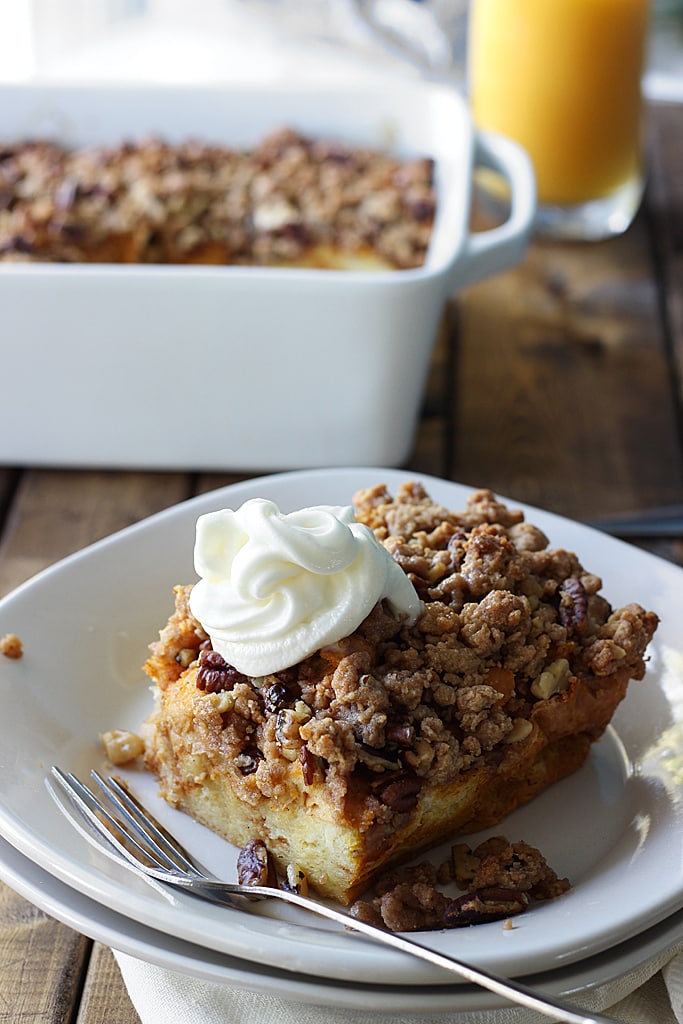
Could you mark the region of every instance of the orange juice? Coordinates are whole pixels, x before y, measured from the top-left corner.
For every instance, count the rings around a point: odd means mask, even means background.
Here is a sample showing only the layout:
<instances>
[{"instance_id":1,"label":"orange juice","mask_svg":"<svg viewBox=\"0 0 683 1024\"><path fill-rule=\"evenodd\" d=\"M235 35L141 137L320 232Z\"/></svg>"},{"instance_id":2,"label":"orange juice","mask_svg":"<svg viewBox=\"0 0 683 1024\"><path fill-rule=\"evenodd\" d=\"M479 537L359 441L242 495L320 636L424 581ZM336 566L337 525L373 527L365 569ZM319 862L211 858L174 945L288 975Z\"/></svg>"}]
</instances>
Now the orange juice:
<instances>
[{"instance_id":1,"label":"orange juice","mask_svg":"<svg viewBox=\"0 0 683 1024\"><path fill-rule=\"evenodd\" d=\"M648 0L472 0L469 39L469 90L475 124L515 139L527 150L536 168L539 203L565 205L580 204L606 196L641 174L641 79L648 20Z\"/></svg>"}]
</instances>

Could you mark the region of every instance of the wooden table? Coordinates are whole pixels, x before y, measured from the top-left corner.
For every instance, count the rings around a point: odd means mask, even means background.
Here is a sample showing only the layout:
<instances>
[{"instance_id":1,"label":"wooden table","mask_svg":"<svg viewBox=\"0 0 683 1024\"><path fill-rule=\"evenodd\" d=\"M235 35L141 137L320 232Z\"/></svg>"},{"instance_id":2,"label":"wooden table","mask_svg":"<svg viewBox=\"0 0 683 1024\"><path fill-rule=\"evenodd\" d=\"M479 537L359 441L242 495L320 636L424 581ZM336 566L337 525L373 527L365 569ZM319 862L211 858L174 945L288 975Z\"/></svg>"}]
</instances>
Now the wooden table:
<instances>
[{"instance_id":1,"label":"wooden table","mask_svg":"<svg viewBox=\"0 0 683 1024\"><path fill-rule=\"evenodd\" d=\"M683 106L661 105L648 110L650 173L646 201L634 226L619 239L591 246L534 243L521 267L469 289L453 304L438 343L415 450L406 469L415 474L430 473L475 486L488 486L504 495L583 520L683 503L683 432L681 378L683 371ZM0 467L0 595L49 564L117 529L201 491L235 481L236 476L186 473L119 472ZM44 915L4 886L0 886L0 1021L130 1024L139 1020L128 999L110 951ZM683 566L683 531L671 537L644 535L633 541Z\"/></svg>"}]
</instances>

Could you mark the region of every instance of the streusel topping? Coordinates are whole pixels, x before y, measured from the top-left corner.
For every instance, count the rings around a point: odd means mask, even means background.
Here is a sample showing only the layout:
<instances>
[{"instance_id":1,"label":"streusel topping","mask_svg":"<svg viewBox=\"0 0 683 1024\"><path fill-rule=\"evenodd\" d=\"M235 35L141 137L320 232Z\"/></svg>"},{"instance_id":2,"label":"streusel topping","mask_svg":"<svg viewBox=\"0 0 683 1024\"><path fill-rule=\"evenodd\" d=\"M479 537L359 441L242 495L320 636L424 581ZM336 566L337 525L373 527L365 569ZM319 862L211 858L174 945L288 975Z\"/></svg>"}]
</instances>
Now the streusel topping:
<instances>
[{"instance_id":1,"label":"streusel topping","mask_svg":"<svg viewBox=\"0 0 683 1024\"><path fill-rule=\"evenodd\" d=\"M642 678L646 648L657 626L657 616L632 603L614 611L600 591L602 582L565 549L550 549L543 533L484 489L472 494L463 512L449 511L431 500L421 485L407 482L392 498L382 485L359 492L354 500L358 519L371 527L411 580L425 605L415 624L408 626L380 601L353 634L286 670L257 678L245 676L223 661L189 608L190 586L176 588L177 609L153 646L146 670L163 691L192 666L183 679L199 734L206 729L206 751L232 771L237 763L241 774L235 783L248 803L250 792L273 797L287 788L287 766L298 759L306 784L322 778L337 808L364 828L413 809L422 786L447 783L472 767L498 765L511 745L523 743L532 729L540 727L551 738L579 728L595 739L606 725L587 706L599 707L602 689L618 677L625 693L625 678ZM581 689L581 726L565 719L576 713L569 696Z\"/></svg>"},{"instance_id":2,"label":"streusel topping","mask_svg":"<svg viewBox=\"0 0 683 1024\"><path fill-rule=\"evenodd\" d=\"M236 150L191 139L176 145L157 139L70 150L44 140L0 146L0 261L28 261L335 266L335 258L373 257L377 264L399 269L421 266L429 243L436 205L431 159L403 160L379 151L309 138L285 128L268 136L252 150Z\"/></svg>"}]
</instances>

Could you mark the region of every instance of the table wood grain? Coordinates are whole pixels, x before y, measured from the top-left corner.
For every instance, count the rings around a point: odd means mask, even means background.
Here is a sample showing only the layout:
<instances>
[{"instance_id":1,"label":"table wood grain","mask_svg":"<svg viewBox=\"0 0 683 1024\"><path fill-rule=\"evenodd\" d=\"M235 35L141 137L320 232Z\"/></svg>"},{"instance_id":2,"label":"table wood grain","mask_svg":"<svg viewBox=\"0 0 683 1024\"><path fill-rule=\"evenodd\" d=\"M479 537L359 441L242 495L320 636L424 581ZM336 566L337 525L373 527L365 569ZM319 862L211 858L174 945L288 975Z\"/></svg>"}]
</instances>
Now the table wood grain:
<instances>
[{"instance_id":1,"label":"table wood grain","mask_svg":"<svg viewBox=\"0 0 683 1024\"><path fill-rule=\"evenodd\" d=\"M645 203L635 223L623 237L594 245L534 243L519 267L469 289L451 302L436 346L418 434L405 474L431 473L474 486L488 486L505 496L583 520L683 503L683 106L651 106L647 118L649 177ZM228 474L137 472L0 466L0 594L4 594L46 566L104 536L193 495L244 478ZM136 1024L140 1020L128 999L111 951L52 919L0 884L0 1021L30 1020L47 1024ZM631 541L683 566L683 533L669 537L641 536Z\"/></svg>"}]
</instances>

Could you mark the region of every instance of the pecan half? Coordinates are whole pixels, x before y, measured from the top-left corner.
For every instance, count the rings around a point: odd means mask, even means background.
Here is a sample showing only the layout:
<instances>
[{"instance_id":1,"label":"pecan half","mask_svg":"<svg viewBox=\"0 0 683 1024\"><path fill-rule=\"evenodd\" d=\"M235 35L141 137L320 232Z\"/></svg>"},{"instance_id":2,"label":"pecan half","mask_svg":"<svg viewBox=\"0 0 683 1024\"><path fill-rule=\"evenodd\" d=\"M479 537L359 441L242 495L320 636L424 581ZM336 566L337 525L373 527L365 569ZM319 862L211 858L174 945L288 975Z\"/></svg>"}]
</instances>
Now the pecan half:
<instances>
[{"instance_id":1,"label":"pecan half","mask_svg":"<svg viewBox=\"0 0 683 1024\"><path fill-rule=\"evenodd\" d=\"M196 680L196 687L209 693L231 690L239 682L247 682L246 677L236 669L225 661L219 653L211 649L202 650L199 657L199 667Z\"/></svg>"},{"instance_id":2,"label":"pecan half","mask_svg":"<svg viewBox=\"0 0 683 1024\"><path fill-rule=\"evenodd\" d=\"M397 813L404 813L413 810L417 804L418 797L422 784L421 780L415 776L401 775L380 788L377 795L381 801Z\"/></svg>"},{"instance_id":3,"label":"pecan half","mask_svg":"<svg viewBox=\"0 0 683 1024\"><path fill-rule=\"evenodd\" d=\"M514 916L524 911L528 905L528 896L520 890L491 887L477 890L464 895L449 903L444 912L444 926L451 928L480 924Z\"/></svg>"},{"instance_id":4,"label":"pecan half","mask_svg":"<svg viewBox=\"0 0 683 1024\"><path fill-rule=\"evenodd\" d=\"M276 872L272 858L264 842L259 839L251 839L240 851L237 862L238 882L243 885L252 886L277 886Z\"/></svg>"}]
</instances>

